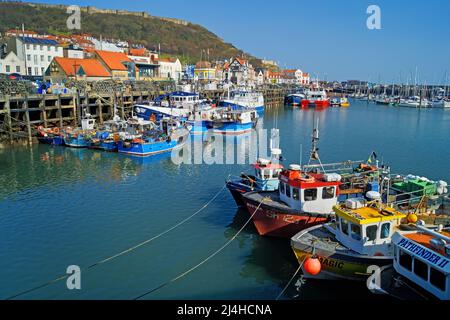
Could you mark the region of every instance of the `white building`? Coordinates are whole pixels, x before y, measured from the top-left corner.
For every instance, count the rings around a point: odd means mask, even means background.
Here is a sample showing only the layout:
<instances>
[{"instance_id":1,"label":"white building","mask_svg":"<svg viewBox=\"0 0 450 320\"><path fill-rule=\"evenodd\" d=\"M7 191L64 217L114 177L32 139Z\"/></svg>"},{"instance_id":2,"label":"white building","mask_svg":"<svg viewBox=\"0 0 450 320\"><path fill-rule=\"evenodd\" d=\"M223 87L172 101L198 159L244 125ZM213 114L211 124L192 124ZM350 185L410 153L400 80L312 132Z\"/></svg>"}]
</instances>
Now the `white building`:
<instances>
[{"instance_id":1,"label":"white building","mask_svg":"<svg viewBox=\"0 0 450 320\"><path fill-rule=\"evenodd\" d=\"M9 74L16 73L22 75L24 74L25 70L25 65L24 61L18 58L16 54L12 51L11 51L2 59L0 59L0 74Z\"/></svg>"},{"instance_id":2,"label":"white building","mask_svg":"<svg viewBox=\"0 0 450 320\"><path fill-rule=\"evenodd\" d=\"M64 57L66 58L79 59L83 59L85 58L83 49L79 47L74 45L71 45L63 49Z\"/></svg>"},{"instance_id":3,"label":"white building","mask_svg":"<svg viewBox=\"0 0 450 320\"><path fill-rule=\"evenodd\" d=\"M164 58L160 58L159 61L160 69L159 67L160 77L162 78L166 78L178 81L181 79L183 70L182 69L182 65L179 59Z\"/></svg>"},{"instance_id":4,"label":"white building","mask_svg":"<svg viewBox=\"0 0 450 320\"><path fill-rule=\"evenodd\" d=\"M54 57L63 57L63 49L56 40L25 37L18 37L16 38L12 38L8 43L8 52L13 51L19 59L23 60L25 65L25 71L21 75L32 76L43 76Z\"/></svg>"},{"instance_id":5,"label":"white building","mask_svg":"<svg viewBox=\"0 0 450 320\"><path fill-rule=\"evenodd\" d=\"M124 49L119 47L115 44L108 41L102 40L98 40L94 38L93 37L90 41L94 44L95 48L95 50L105 51L116 52L122 52L126 51Z\"/></svg>"}]
</instances>

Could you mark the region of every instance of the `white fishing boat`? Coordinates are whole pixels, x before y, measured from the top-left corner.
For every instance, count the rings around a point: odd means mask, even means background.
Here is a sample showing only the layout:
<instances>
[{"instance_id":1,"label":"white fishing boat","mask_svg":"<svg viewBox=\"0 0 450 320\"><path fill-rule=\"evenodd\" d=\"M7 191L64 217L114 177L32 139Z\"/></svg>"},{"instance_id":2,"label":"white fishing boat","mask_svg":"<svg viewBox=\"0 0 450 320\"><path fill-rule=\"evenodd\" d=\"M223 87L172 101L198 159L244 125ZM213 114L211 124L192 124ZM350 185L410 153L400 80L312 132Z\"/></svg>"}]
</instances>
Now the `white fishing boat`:
<instances>
[{"instance_id":1,"label":"white fishing boat","mask_svg":"<svg viewBox=\"0 0 450 320\"><path fill-rule=\"evenodd\" d=\"M412 96L412 97L405 99L400 99L400 101L398 104L399 107L422 108L426 108L431 107L431 104L427 99L419 97L420 96Z\"/></svg>"}]
</instances>

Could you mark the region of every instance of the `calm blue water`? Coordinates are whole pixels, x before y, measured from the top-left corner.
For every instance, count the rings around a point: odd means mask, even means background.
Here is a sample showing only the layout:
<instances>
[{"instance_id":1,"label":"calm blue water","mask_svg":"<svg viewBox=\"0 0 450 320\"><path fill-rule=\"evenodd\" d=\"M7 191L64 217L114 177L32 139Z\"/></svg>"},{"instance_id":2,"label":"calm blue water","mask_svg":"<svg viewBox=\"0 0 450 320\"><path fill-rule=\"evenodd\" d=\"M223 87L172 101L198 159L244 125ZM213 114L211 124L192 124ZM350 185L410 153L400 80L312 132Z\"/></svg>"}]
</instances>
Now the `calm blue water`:
<instances>
[{"instance_id":1,"label":"calm blue water","mask_svg":"<svg viewBox=\"0 0 450 320\"><path fill-rule=\"evenodd\" d=\"M166 157L144 160L93 151L36 145L31 148L20 148L0 151L0 299L43 284L63 274L69 265L78 265L83 268L131 247L160 233L197 211L223 187L225 178L230 174L237 174L248 169L246 165L175 165ZM375 151L398 172L415 174L450 181L450 111L405 109L354 102L349 109L330 109L319 112L281 108L268 110L263 124L265 128L279 127L281 131L281 145L287 164L300 162L300 150L303 143L304 162L310 146L310 137L314 118L320 119L320 153L323 161L366 160L371 152ZM82 291L67 291L64 280L20 297L27 299L132 299L184 272L201 261L233 237L247 219L246 213L239 213L230 195L225 191L199 215L178 229L127 255L82 273ZM275 299L298 267L287 240L260 238L250 224L234 242L216 257L186 277L146 297L151 299ZM301 289L299 298L320 299L341 298L344 285L349 299L370 297L363 285L336 284L310 281ZM297 293L295 288L288 290L285 299L293 298Z\"/></svg>"}]
</instances>

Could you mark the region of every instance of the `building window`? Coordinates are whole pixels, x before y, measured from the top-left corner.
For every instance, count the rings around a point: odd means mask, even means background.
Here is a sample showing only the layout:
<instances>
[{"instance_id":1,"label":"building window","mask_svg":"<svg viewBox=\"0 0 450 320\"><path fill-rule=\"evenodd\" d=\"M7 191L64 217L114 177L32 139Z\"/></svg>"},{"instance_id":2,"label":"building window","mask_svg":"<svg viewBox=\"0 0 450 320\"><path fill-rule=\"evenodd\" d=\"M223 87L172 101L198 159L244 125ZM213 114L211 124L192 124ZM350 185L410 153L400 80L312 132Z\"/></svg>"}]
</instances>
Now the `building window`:
<instances>
[{"instance_id":1,"label":"building window","mask_svg":"<svg viewBox=\"0 0 450 320\"><path fill-rule=\"evenodd\" d=\"M44 50L43 45L40 45L40 49L42 52L43 48Z\"/></svg>"},{"instance_id":2,"label":"building window","mask_svg":"<svg viewBox=\"0 0 450 320\"><path fill-rule=\"evenodd\" d=\"M309 201L313 201L317 200L317 189L306 189L304 192L304 200L305 202Z\"/></svg>"},{"instance_id":3,"label":"building window","mask_svg":"<svg viewBox=\"0 0 450 320\"><path fill-rule=\"evenodd\" d=\"M27 61L31 61L31 55L29 54L27 54Z\"/></svg>"},{"instance_id":4,"label":"building window","mask_svg":"<svg viewBox=\"0 0 450 320\"><path fill-rule=\"evenodd\" d=\"M19 73L21 72L21 70L20 66L16 66L16 72Z\"/></svg>"},{"instance_id":5,"label":"building window","mask_svg":"<svg viewBox=\"0 0 450 320\"><path fill-rule=\"evenodd\" d=\"M335 187L325 187L323 188L322 197L324 199L330 199L334 198L335 192Z\"/></svg>"},{"instance_id":6,"label":"building window","mask_svg":"<svg viewBox=\"0 0 450 320\"><path fill-rule=\"evenodd\" d=\"M5 67L6 73L10 73L11 72L10 69L10 65L6 65Z\"/></svg>"},{"instance_id":7,"label":"building window","mask_svg":"<svg viewBox=\"0 0 450 320\"><path fill-rule=\"evenodd\" d=\"M28 69L27 72L28 75L32 75L32 68L30 67L26 68Z\"/></svg>"},{"instance_id":8,"label":"building window","mask_svg":"<svg viewBox=\"0 0 450 320\"><path fill-rule=\"evenodd\" d=\"M446 275L443 273L431 267L430 270L430 281L432 285L444 292L446 291Z\"/></svg>"},{"instance_id":9,"label":"building window","mask_svg":"<svg viewBox=\"0 0 450 320\"><path fill-rule=\"evenodd\" d=\"M48 62L51 62L51 56L48 56L47 58Z\"/></svg>"},{"instance_id":10,"label":"building window","mask_svg":"<svg viewBox=\"0 0 450 320\"><path fill-rule=\"evenodd\" d=\"M37 50L37 45L33 45L33 50Z\"/></svg>"},{"instance_id":11,"label":"building window","mask_svg":"<svg viewBox=\"0 0 450 320\"><path fill-rule=\"evenodd\" d=\"M44 71L44 67L41 67L41 73L43 76L45 69Z\"/></svg>"},{"instance_id":12,"label":"building window","mask_svg":"<svg viewBox=\"0 0 450 320\"><path fill-rule=\"evenodd\" d=\"M421 261L417 259L414 259L414 272L416 275L424 280L428 281L428 265Z\"/></svg>"},{"instance_id":13,"label":"building window","mask_svg":"<svg viewBox=\"0 0 450 320\"><path fill-rule=\"evenodd\" d=\"M35 73L35 75L38 75L39 74L39 70L38 67L35 67L35 71L34 69Z\"/></svg>"},{"instance_id":14,"label":"building window","mask_svg":"<svg viewBox=\"0 0 450 320\"><path fill-rule=\"evenodd\" d=\"M41 55L40 58L41 62L44 62L45 57L43 56L45 55Z\"/></svg>"},{"instance_id":15,"label":"building window","mask_svg":"<svg viewBox=\"0 0 450 320\"><path fill-rule=\"evenodd\" d=\"M26 44L26 49L30 50L30 44Z\"/></svg>"},{"instance_id":16,"label":"building window","mask_svg":"<svg viewBox=\"0 0 450 320\"><path fill-rule=\"evenodd\" d=\"M399 250L399 264L404 268L409 271L412 271L412 257L404 251L403 250Z\"/></svg>"},{"instance_id":17,"label":"building window","mask_svg":"<svg viewBox=\"0 0 450 320\"><path fill-rule=\"evenodd\" d=\"M36 55L33 56L34 60L34 64L38 64L38 56Z\"/></svg>"},{"instance_id":18,"label":"building window","mask_svg":"<svg viewBox=\"0 0 450 320\"><path fill-rule=\"evenodd\" d=\"M368 239L368 241L375 241L377 237L377 233L378 227L376 226L368 226L366 229L366 236Z\"/></svg>"},{"instance_id":19,"label":"building window","mask_svg":"<svg viewBox=\"0 0 450 320\"><path fill-rule=\"evenodd\" d=\"M51 49L51 47L49 46L47 46L47 51L50 51Z\"/></svg>"}]
</instances>

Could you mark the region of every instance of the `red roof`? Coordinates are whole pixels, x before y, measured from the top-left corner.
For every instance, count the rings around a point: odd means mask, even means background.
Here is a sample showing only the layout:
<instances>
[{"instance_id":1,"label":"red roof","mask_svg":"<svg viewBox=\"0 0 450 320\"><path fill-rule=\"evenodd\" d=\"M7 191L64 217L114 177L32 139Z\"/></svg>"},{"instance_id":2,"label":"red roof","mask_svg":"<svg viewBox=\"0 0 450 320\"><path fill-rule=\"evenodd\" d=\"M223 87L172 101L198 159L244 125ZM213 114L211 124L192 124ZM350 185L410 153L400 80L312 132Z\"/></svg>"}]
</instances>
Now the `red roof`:
<instances>
[{"instance_id":1,"label":"red roof","mask_svg":"<svg viewBox=\"0 0 450 320\"><path fill-rule=\"evenodd\" d=\"M96 50L95 52L102 61L107 65L110 70L127 71L127 67L122 63L126 62L131 62L132 60L125 54L121 52L116 52L104 51Z\"/></svg>"},{"instance_id":2,"label":"red roof","mask_svg":"<svg viewBox=\"0 0 450 320\"><path fill-rule=\"evenodd\" d=\"M138 49L131 49L129 50L129 54L133 56L146 56L147 54L147 50L144 48L140 48Z\"/></svg>"},{"instance_id":3,"label":"red roof","mask_svg":"<svg viewBox=\"0 0 450 320\"><path fill-rule=\"evenodd\" d=\"M111 77L110 73L106 70L98 60L92 59L81 59L69 58L55 57L54 59L57 64L61 67L68 76L75 76L75 68L78 73L81 67L87 77Z\"/></svg>"},{"instance_id":4,"label":"red roof","mask_svg":"<svg viewBox=\"0 0 450 320\"><path fill-rule=\"evenodd\" d=\"M164 62L173 63L177 61L177 59L171 58L159 58L160 63L161 62Z\"/></svg>"}]
</instances>

